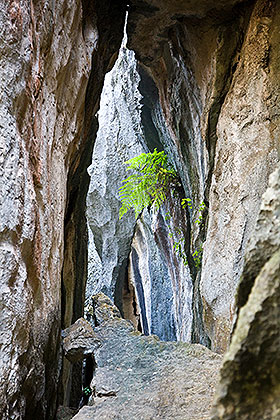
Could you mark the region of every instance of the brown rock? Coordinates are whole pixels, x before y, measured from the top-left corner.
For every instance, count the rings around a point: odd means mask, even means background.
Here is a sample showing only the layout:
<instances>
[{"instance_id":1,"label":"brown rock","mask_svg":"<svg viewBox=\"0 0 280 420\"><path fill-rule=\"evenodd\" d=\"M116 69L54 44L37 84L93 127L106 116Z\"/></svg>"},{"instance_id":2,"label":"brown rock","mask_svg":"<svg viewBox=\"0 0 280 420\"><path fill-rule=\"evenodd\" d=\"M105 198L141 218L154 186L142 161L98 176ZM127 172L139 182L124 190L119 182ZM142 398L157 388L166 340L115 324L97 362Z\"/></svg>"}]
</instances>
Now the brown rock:
<instances>
[{"instance_id":1,"label":"brown rock","mask_svg":"<svg viewBox=\"0 0 280 420\"><path fill-rule=\"evenodd\" d=\"M226 354L221 371L221 378L216 399L213 420L221 419L225 420L241 419L272 420L280 418L279 383L280 371L280 359L279 355L280 343L280 329L279 324L280 310L279 306L280 294L280 253L278 250L265 265L256 280L248 301L241 310L229 350Z\"/></svg>"},{"instance_id":2,"label":"brown rock","mask_svg":"<svg viewBox=\"0 0 280 420\"><path fill-rule=\"evenodd\" d=\"M280 10L275 2L258 1L254 8L231 85L225 99L218 119L215 161L209 198L209 221L204 251L201 281L201 290L204 303L204 319L207 332L211 340L213 349L221 352L227 350L235 312L235 295L237 286L243 267L245 249L256 222L261 201L261 197L268 185L268 178L278 160L278 141L269 121L275 110L274 96L279 90L279 77L270 73L275 64L268 60L273 39L273 26L279 17Z\"/></svg>"},{"instance_id":3,"label":"brown rock","mask_svg":"<svg viewBox=\"0 0 280 420\"><path fill-rule=\"evenodd\" d=\"M86 145L91 147L93 137L87 138L84 129L84 111L87 86L92 62L95 94L89 95L94 105L87 107L88 126L90 126L98 104L99 93L102 87L103 78L113 54L117 51L121 40L124 20L124 8L115 8L117 15L107 13L115 23L114 38L109 47L103 28L108 26L101 14L110 6L109 1L102 2L103 11L98 3L95 10L87 0L10 1L0 0L0 84L1 88L0 113L0 231L1 239L0 268L1 272L0 325L1 343L0 366L0 416L3 420L20 419L53 419L56 405L60 365L61 288L65 305L62 309L65 327L82 315L82 302L83 284L75 284L76 279L85 278L82 271L87 268L78 262L79 276L68 260L80 250L87 236L71 235L71 227L64 231L64 221L66 212L68 222L73 221L82 229L82 198L72 195L67 212L67 188L73 190L79 183L74 176L78 168ZM81 207L80 217L72 217L76 199ZM62 265L67 275L61 287ZM70 171L72 175L67 187L67 178ZM87 165L82 161L83 173ZM67 256L63 265L65 247ZM97 14L100 33L97 28ZM69 383L65 380L66 389Z\"/></svg>"}]
</instances>

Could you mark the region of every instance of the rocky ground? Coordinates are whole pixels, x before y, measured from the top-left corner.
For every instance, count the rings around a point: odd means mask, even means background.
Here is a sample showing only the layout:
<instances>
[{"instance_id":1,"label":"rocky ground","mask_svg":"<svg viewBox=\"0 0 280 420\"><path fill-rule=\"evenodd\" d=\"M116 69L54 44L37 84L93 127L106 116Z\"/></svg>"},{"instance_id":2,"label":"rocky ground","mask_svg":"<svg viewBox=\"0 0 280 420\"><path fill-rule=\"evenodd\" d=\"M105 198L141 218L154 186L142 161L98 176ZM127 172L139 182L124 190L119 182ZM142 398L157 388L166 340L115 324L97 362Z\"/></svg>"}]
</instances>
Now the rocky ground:
<instances>
[{"instance_id":1,"label":"rocky ground","mask_svg":"<svg viewBox=\"0 0 280 420\"><path fill-rule=\"evenodd\" d=\"M103 344L93 353L97 364L91 384L93 393L88 406L84 406L72 420L107 420L111 419L128 420L168 419L185 420L198 420L209 419L212 399L217 379L221 357L200 345L177 342L162 342L155 336L144 336L134 330L130 322L121 318L117 310L106 296L101 293L93 297L93 304L96 313L90 315L100 324L94 328L94 334Z\"/></svg>"}]
</instances>

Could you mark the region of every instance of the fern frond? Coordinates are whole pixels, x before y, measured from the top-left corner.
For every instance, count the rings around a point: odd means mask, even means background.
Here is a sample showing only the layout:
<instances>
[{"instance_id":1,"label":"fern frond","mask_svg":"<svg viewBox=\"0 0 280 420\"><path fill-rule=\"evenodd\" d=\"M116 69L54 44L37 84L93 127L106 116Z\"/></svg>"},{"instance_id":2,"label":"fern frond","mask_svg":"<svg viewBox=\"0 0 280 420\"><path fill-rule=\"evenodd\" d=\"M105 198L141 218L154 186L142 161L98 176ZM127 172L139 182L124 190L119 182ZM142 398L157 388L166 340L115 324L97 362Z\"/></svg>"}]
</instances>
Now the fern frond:
<instances>
[{"instance_id":1,"label":"fern frond","mask_svg":"<svg viewBox=\"0 0 280 420\"><path fill-rule=\"evenodd\" d=\"M126 170L134 171L134 173L122 181L122 185L119 189L119 197L122 203L119 214L120 220L126 212L131 208L134 209L136 219L144 208L154 204L157 210L166 199L166 192L171 181L177 177L175 170L169 163L164 151L160 152L154 149L153 153L143 153L125 162L127 166Z\"/></svg>"}]
</instances>

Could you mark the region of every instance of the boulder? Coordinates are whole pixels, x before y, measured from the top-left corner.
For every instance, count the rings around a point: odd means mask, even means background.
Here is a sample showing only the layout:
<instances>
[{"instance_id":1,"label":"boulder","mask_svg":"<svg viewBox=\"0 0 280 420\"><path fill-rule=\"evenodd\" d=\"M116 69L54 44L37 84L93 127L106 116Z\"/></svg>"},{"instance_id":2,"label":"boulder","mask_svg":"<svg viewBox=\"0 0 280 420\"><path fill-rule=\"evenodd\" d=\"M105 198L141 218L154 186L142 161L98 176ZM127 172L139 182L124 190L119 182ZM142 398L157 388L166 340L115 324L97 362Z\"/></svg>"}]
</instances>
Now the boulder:
<instances>
[{"instance_id":1,"label":"boulder","mask_svg":"<svg viewBox=\"0 0 280 420\"><path fill-rule=\"evenodd\" d=\"M81 361L88 355L93 354L96 349L101 345L100 341L96 335L90 323L83 318L80 318L72 325L68 328L62 331L63 343L63 349L65 356L71 363L75 363Z\"/></svg>"}]
</instances>

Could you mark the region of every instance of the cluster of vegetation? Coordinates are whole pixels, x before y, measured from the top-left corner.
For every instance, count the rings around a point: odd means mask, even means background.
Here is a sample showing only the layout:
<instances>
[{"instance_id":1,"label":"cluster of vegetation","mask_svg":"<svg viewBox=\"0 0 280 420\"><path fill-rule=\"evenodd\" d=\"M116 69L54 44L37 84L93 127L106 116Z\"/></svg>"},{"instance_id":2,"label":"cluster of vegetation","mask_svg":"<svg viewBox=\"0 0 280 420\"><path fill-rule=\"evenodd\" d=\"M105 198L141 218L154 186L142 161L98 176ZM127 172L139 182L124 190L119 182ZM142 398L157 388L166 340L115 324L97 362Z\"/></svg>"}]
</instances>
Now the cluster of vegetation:
<instances>
[{"instance_id":1,"label":"cluster of vegetation","mask_svg":"<svg viewBox=\"0 0 280 420\"><path fill-rule=\"evenodd\" d=\"M174 241L173 249L177 252L178 256L182 258L184 265L188 265L187 256L185 252L185 239L183 231L179 228L175 228L176 236L180 238L175 241L175 236L172 232L169 235ZM192 255L194 260L196 268L199 268L201 264L203 248L202 249L202 245L197 251L196 249ZM203 211L205 208L205 204L206 203L202 202L199 207L199 216L197 220L193 223L202 224L203 220ZM185 198L181 200L181 204L182 208L188 207L192 211L192 202L190 198Z\"/></svg>"},{"instance_id":2,"label":"cluster of vegetation","mask_svg":"<svg viewBox=\"0 0 280 420\"><path fill-rule=\"evenodd\" d=\"M122 216L131 208L135 209L135 218L137 218L144 208L154 205L157 210L166 199L166 194L169 188L174 184L178 182L178 178L176 173L172 166L169 163L167 157L164 152L159 152L155 148L153 153L143 153L136 157L124 162L128 165L127 170L132 170L133 172L130 176L122 181L123 185L119 188L120 197L122 204L119 214L121 220Z\"/></svg>"},{"instance_id":3,"label":"cluster of vegetation","mask_svg":"<svg viewBox=\"0 0 280 420\"><path fill-rule=\"evenodd\" d=\"M119 214L120 220L130 209L134 209L136 219L145 207L154 206L156 210L167 200L167 196L173 190L180 185L176 172L170 164L164 151L159 152L155 148L153 153L143 153L136 157L131 159L126 162L127 170L133 171L131 175L122 181L122 185L119 190L120 198L122 204ZM188 265L188 259L185 250L185 239L183 231L176 226L175 232L169 234L173 241L173 248L183 261L184 265ZM192 255L197 269L201 265L202 255L202 246L200 249L195 251ZM199 216L195 223L200 224L204 221L202 213L205 208L204 201L199 205ZM184 210L187 206L191 210L193 209L191 198L185 198L181 200L181 205ZM172 214L166 213L166 221L170 221Z\"/></svg>"},{"instance_id":4,"label":"cluster of vegetation","mask_svg":"<svg viewBox=\"0 0 280 420\"><path fill-rule=\"evenodd\" d=\"M92 393L92 391L90 387L89 386L83 389L83 394L87 397L89 397Z\"/></svg>"}]
</instances>

